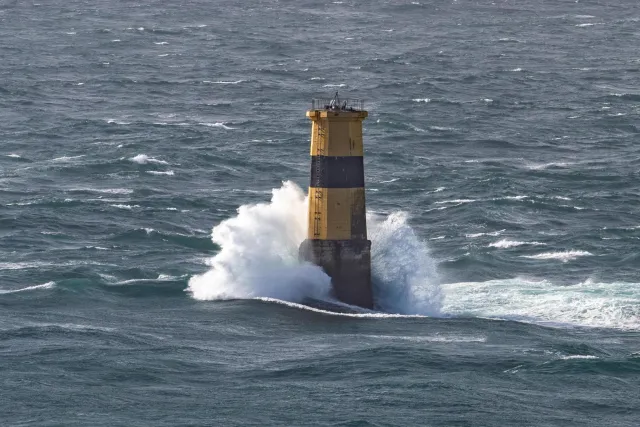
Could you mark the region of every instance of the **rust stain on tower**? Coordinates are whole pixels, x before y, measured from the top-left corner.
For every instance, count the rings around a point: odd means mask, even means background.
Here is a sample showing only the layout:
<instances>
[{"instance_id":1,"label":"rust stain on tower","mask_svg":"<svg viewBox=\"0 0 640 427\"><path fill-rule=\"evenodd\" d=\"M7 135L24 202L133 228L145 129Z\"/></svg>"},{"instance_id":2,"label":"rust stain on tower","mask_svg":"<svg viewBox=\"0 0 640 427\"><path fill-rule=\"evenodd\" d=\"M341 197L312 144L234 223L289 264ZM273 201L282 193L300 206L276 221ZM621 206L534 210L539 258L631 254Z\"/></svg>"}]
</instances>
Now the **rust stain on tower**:
<instances>
[{"instance_id":1,"label":"rust stain on tower","mask_svg":"<svg viewBox=\"0 0 640 427\"><path fill-rule=\"evenodd\" d=\"M305 114L312 120L311 143L311 163L308 214L308 236L300 247L301 258L322 267L331 278L334 294L340 301L366 308L374 308L371 283L371 243L367 238L364 179L362 122L369 115L363 108L363 101L352 99L340 99L337 92L333 99L313 99L312 108Z\"/></svg>"}]
</instances>

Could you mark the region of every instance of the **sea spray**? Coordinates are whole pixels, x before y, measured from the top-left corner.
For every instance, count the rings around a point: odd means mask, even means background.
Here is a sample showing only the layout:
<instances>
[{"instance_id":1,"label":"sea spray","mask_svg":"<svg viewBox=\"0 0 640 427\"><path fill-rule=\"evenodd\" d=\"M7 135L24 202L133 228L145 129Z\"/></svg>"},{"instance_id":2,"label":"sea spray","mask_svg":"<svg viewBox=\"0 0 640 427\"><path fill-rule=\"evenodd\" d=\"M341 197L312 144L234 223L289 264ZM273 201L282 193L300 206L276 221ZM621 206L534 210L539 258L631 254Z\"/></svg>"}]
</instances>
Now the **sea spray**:
<instances>
[{"instance_id":1,"label":"sea spray","mask_svg":"<svg viewBox=\"0 0 640 427\"><path fill-rule=\"evenodd\" d=\"M302 302L306 298L331 299L330 279L321 268L298 260L298 247L307 235L307 201L305 193L292 182L286 181L281 188L273 189L270 203L240 206L237 215L215 226L212 232L212 239L221 249L209 262L211 269L202 275L194 276L189 282L188 290L196 299L207 300L256 298L260 297L273 298L294 302ZM442 298L440 294L434 261L429 256L427 248L407 223L407 214L395 213L385 218L368 214L369 234L372 241L372 263L375 301L378 309L393 313L434 315L439 313Z\"/></svg>"},{"instance_id":2,"label":"sea spray","mask_svg":"<svg viewBox=\"0 0 640 427\"><path fill-rule=\"evenodd\" d=\"M207 273L193 277L189 282L188 290L196 299L207 300L266 297L298 302L308 297L321 299L328 298L330 291L330 279L318 266L298 262L298 247L306 235L306 196L294 183L286 181L279 189L273 189L271 202L252 205L244 205L239 208L237 216L228 219L213 228L212 235L213 242L220 246L220 250L209 262L211 268Z\"/></svg>"},{"instance_id":3,"label":"sea spray","mask_svg":"<svg viewBox=\"0 0 640 427\"><path fill-rule=\"evenodd\" d=\"M369 236L372 241L372 271L375 301L378 308L387 312L406 314L422 314L434 316L440 313L442 299L435 262L431 257L425 243L421 241L408 223L406 214L402 212L396 212L385 218L374 214L368 214Z\"/></svg>"}]
</instances>

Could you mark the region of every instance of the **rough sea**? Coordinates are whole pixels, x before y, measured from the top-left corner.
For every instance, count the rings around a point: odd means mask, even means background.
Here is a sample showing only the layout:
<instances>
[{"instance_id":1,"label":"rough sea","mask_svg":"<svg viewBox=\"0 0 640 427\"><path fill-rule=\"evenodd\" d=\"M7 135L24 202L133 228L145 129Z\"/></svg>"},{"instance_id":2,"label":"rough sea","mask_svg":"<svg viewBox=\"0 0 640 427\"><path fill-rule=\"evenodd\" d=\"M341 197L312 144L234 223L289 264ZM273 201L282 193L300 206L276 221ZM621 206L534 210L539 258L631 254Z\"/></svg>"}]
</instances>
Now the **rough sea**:
<instances>
[{"instance_id":1,"label":"rough sea","mask_svg":"<svg viewBox=\"0 0 640 427\"><path fill-rule=\"evenodd\" d=\"M457 0L231 1L1 0L0 5L0 426L640 426L640 3L636 0ZM330 299L329 279L319 268L297 262L297 246L305 238L310 126L305 114L313 97L331 97L337 89L343 97L363 98L370 117L364 122L366 191L377 309L341 315L301 304L308 298Z\"/></svg>"}]
</instances>

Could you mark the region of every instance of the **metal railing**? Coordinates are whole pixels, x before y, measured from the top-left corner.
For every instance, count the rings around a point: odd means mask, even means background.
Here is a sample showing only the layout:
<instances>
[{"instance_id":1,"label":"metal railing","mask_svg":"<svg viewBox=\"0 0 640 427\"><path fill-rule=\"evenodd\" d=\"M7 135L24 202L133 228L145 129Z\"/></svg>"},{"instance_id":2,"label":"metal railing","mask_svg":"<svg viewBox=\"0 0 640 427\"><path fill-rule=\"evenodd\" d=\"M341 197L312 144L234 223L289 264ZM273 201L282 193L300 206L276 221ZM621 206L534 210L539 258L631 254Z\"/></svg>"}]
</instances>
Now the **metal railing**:
<instances>
[{"instance_id":1,"label":"metal railing","mask_svg":"<svg viewBox=\"0 0 640 427\"><path fill-rule=\"evenodd\" d=\"M349 98L341 99L337 96L333 98L313 98L311 110L324 110L347 111L364 111L364 104L363 100L359 99Z\"/></svg>"}]
</instances>

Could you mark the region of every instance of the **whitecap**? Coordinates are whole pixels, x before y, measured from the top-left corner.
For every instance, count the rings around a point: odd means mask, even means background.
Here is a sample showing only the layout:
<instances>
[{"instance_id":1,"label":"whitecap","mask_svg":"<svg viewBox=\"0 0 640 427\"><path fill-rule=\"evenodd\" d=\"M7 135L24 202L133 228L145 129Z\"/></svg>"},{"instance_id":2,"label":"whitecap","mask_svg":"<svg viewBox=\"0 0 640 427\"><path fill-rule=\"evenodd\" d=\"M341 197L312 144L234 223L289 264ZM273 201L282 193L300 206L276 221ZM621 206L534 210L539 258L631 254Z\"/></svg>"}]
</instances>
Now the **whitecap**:
<instances>
[{"instance_id":1,"label":"whitecap","mask_svg":"<svg viewBox=\"0 0 640 427\"><path fill-rule=\"evenodd\" d=\"M84 155L79 155L75 156L64 156L52 159L51 162L66 162L84 157L86 156Z\"/></svg>"},{"instance_id":2,"label":"whitecap","mask_svg":"<svg viewBox=\"0 0 640 427\"><path fill-rule=\"evenodd\" d=\"M472 199L454 199L452 200L436 201L435 204L462 204L475 202L478 200Z\"/></svg>"},{"instance_id":3,"label":"whitecap","mask_svg":"<svg viewBox=\"0 0 640 427\"><path fill-rule=\"evenodd\" d=\"M411 100L415 102L420 102L427 103L431 102L431 99L429 98L416 98Z\"/></svg>"},{"instance_id":4,"label":"whitecap","mask_svg":"<svg viewBox=\"0 0 640 427\"><path fill-rule=\"evenodd\" d=\"M322 86L324 87L346 87L347 85L343 83L339 84L326 84Z\"/></svg>"},{"instance_id":5,"label":"whitecap","mask_svg":"<svg viewBox=\"0 0 640 427\"><path fill-rule=\"evenodd\" d=\"M477 336L473 335L469 336L463 335L417 335L413 336L395 335L376 335L362 334L357 337L365 338L369 338L387 340L395 340L416 342L418 343L422 342L445 343L470 343L474 342L479 343L483 343L487 341L487 336Z\"/></svg>"},{"instance_id":6,"label":"whitecap","mask_svg":"<svg viewBox=\"0 0 640 427\"><path fill-rule=\"evenodd\" d=\"M426 130L409 123L408 126L415 131L420 132L426 132Z\"/></svg>"},{"instance_id":7,"label":"whitecap","mask_svg":"<svg viewBox=\"0 0 640 427\"><path fill-rule=\"evenodd\" d=\"M208 84L229 84L234 85L239 84L246 81L246 80L227 81L210 81L206 80L202 82Z\"/></svg>"},{"instance_id":8,"label":"whitecap","mask_svg":"<svg viewBox=\"0 0 640 427\"><path fill-rule=\"evenodd\" d=\"M39 289L50 289L54 287L56 283L53 281L51 281L46 283L38 285L29 286L24 288L16 289L0 289L0 294L9 294L27 291Z\"/></svg>"},{"instance_id":9,"label":"whitecap","mask_svg":"<svg viewBox=\"0 0 640 427\"><path fill-rule=\"evenodd\" d=\"M501 248L505 249L515 247L526 245L535 246L541 245L545 245L547 244L535 241L531 242L523 241L514 241L506 239L502 239L492 243L488 245L488 247Z\"/></svg>"},{"instance_id":10,"label":"whitecap","mask_svg":"<svg viewBox=\"0 0 640 427\"><path fill-rule=\"evenodd\" d=\"M110 206L121 209L131 210L135 208L139 208L142 206L138 205L134 205L120 204L111 204Z\"/></svg>"},{"instance_id":11,"label":"whitecap","mask_svg":"<svg viewBox=\"0 0 640 427\"><path fill-rule=\"evenodd\" d=\"M166 171L146 171L146 173L154 175L161 175L172 176L175 174L173 170L170 170Z\"/></svg>"},{"instance_id":12,"label":"whitecap","mask_svg":"<svg viewBox=\"0 0 640 427\"><path fill-rule=\"evenodd\" d=\"M545 163L529 164L525 165L526 168L532 170L543 170L552 167L562 168L566 168L570 166L575 164L575 162L548 162L550 163Z\"/></svg>"},{"instance_id":13,"label":"whitecap","mask_svg":"<svg viewBox=\"0 0 640 427\"><path fill-rule=\"evenodd\" d=\"M465 237L470 238L475 238L483 236L492 236L494 237L499 235L506 231L506 228L501 230L490 232L484 232L468 234L465 234Z\"/></svg>"},{"instance_id":14,"label":"whitecap","mask_svg":"<svg viewBox=\"0 0 640 427\"><path fill-rule=\"evenodd\" d=\"M82 187L77 188L72 188L67 191L74 192L91 192L109 194L129 194L133 193L133 189L121 188L106 188L102 189L98 188Z\"/></svg>"},{"instance_id":15,"label":"whitecap","mask_svg":"<svg viewBox=\"0 0 640 427\"><path fill-rule=\"evenodd\" d=\"M228 126L226 123L227 122L216 122L212 123L206 122L200 122L199 125L210 127L215 127L222 128L226 130L231 130L236 129L236 128Z\"/></svg>"},{"instance_id":16,"label":"whitecap","mask_svg":"<svg viewBox=\"0 0 640 427\"><path fill-rule=\"evenodd\" d=\"M166 45L169 43L165 41L161 41L163 42L154 42L154 44L159 45Z\"/></svg>"},{"instance_id":17,"label":"whitecap","mask_svg":"<svg viewBox=\"0 0 640 427\"><path fill-rule=\"evenodd\" d=\"M563 360L586 359L598 359L598 357L597 356L589 355L568 355L567 356L563 356L559 357Z\"/></svg>"},{"instance_id":18,"label":"whitecap","mask_svg":"<svg viewBox=\"0 0 640 427\"><path fill-rule=\"evenodd\" d=\"M520 257L539 260L559 260L563 262L567 262L575 259L581 257L588 256L592 256L593 254L587 251L579 250L570 250L566 251L562 251L548 252L541 253L534 255L523 255Z\"/></svg>"},{"instance_id":19,"label":"whitecap","mask_svg":"<svg viewBox=\"0 0 640 427\"><path fill-rule=\"evenodd\" d=\"M129 159L131 161L138 164L161 164L166 165L169 163L168 162L150 157L145 154L139 154Z\"/></svg>"},{"instance_id":20,"label":"whitecap","mask_svg":"<svg viewBox=\"0 0 640 427\"><path fill-rule=\"evenodd\" d=\"M12 153L7 155L6 156L6 157L15 158L22 158L22 156L18 154Z\"/></svg>"}]
</instances>

